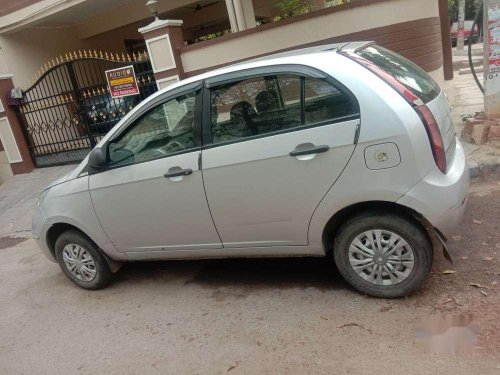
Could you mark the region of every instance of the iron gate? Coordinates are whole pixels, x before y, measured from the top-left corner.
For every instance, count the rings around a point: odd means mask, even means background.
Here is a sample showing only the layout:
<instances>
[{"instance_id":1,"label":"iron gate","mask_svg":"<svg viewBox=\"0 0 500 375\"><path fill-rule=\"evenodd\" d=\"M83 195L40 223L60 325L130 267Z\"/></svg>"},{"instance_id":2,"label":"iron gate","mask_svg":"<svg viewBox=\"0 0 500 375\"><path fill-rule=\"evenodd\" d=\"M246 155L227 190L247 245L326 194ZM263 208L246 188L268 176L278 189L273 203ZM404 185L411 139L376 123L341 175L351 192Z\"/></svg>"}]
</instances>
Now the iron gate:
<instances>
[{"instance_id":1,"label":"iron gate","mask_svg":"<svg viewBox=\"0 0 500 375\"><path fill-rule=\"evenodd\" d=\"M127 113L142 100L158 90L157 88L149 58L146 52L120 55L94 51L73 52L59 57L53 60L38 72L35 82L23 92L23 97L17 113L25 134L34 163L38 167L57 165L81 161L108 131ZM111 99L104 71L129 65L133 65L141 94L133 96Z\"/></svg>"}]
</instances>

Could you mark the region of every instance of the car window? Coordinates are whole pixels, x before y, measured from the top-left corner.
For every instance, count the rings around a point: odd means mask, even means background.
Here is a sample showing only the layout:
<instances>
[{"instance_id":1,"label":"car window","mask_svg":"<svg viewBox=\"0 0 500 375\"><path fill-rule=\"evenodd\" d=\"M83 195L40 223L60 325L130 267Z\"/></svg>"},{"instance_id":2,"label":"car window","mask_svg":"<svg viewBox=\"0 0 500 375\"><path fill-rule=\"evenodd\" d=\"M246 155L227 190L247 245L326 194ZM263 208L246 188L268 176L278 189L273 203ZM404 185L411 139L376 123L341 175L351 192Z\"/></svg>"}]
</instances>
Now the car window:
<instances>
[{"instance_id":1,"label":"car window","mask_svg":"<svg viewBox=\"0 0 500 375\"><path fill-rule=\"evenodd\" d=\"M379 67L391 75L399 82L408 88L417 96L426 103L431 101L437 97L441 91L439 86L425 71L415 64L407 59L385 48L378 46L370 46L358 52L359 55Z\"/></svg>"},{"instance_id":2,"label":"car window","mask_svg":"<svg viewBox=\"0 0 500 375\"><path fill-rule=\"evenodd\" d=\"M305 109L305 125L323 122L351 115L357 113L357 104L353 101L351 97L347 95L329 82L321 79L309 77L305 77L304 101Z\"/></svg>"},{"instance_id":3,"label":"car window","mask_svg":"<svg viewBox=\"0 0 500 375\"><path fill-rule=\"evenodd\" d=\"M357 113L357 105L352 98L325 80L290 74L284 74L252 78L218 86L210 90L210 118L212 134L212 140L214 144L236 141L244 138L264 135L333 120L351 114Z\"/></svg>"},{"instance_id":4,"label":"car window","mask_svg":"<svg viewBox=\"0 0 500 375\"><path fill-rule=\"evenodd\" d=\"M191 93L168 101L152 109L139 119L115 140L109 144L109 165L116 166L143 162L166 156L170 154L193 148L195 144L194 139L194 114L196 93Z\"/></svg>"}]
</instances>

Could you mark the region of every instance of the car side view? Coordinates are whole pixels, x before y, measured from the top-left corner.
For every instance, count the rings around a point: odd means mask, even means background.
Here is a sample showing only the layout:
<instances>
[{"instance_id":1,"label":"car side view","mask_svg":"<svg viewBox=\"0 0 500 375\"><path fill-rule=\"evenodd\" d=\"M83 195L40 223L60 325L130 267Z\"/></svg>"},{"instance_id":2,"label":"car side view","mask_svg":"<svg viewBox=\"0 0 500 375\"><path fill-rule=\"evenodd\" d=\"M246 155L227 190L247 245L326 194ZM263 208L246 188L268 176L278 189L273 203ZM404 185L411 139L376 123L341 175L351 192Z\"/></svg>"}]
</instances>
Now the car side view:
<instances>
[{"instance_id":1,"label":"car side view","mask_svg":"<svg viewBox=\"0 0 500 375\"><path fill-rule=\"evenodd\" d=\"M386 299L408 295L423 285L430 271L435 247L449 256L445 243L459 222L466 206L469 178L464 151L455 134L445 93L426 72L400 55L369 42L353 42L311 48L284 53L227 67L177 82L140 103L110 131L75 170L50 185L40 194L33 220L33 235L46 257L57 262L68 278L82 288L95 289L106 287L123 262L147 260L247 257L331 256L344 279L362 293Z\"/></svg>"}]
</instances>

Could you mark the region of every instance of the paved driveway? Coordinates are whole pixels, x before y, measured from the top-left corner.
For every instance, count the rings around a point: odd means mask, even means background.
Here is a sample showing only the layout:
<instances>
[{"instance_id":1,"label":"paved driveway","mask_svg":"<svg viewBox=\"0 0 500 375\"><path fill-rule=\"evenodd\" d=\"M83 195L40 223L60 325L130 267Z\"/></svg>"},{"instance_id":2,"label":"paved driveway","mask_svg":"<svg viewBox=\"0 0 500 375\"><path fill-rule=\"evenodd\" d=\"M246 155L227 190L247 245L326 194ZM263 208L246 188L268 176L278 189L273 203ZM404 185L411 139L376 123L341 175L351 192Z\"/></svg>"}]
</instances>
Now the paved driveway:
<instances>
[{"instance_id":1,"label":"paved driveway","mask_svg":"<svg viewBox=\"0 0 500 375\"><path fill-rule=\"evenodd\" d=\"M0 250L0 374L149 374L288 374L292 373L337 374L397 373L410 374L500 374L500 299L498 285L500 274L500 184L495 181L474 187L466 217L451 244L457 259L453 268L437 256L432 275L425 289L407 299L391 300L374 299L360 295L343 282L326 259L241 260L137 263L125 265L117 275L117 281L105 290L91 292L78 289L66 280L57 265L45 260L30 239ZM439 316L456 317L472 316L479 347L472 353L448 354L459 347L450 342L440 349L442 354L426 354L416 342L416 332L420 322ZM444 269L453 269L457 273L443 274ZM421 329L419 336L425 336L426 331Z\"/></svg>"},{"instance_id":2,"label":"paved driveway","mask_svg":"<svg viewBox=\"0 0 500 375\"><path fill-rule=\"evenodd\" d=\"M31 232L31 225L32 211L35 205L36 199L41 190L52 181L74 169L75 165L64 166L35 169L32 173L17 175L6 182L0 185L0 242L2 241L1 237L29 237ZM3 241L8 241L4 238Z\"/></svg>"}]
</instances>

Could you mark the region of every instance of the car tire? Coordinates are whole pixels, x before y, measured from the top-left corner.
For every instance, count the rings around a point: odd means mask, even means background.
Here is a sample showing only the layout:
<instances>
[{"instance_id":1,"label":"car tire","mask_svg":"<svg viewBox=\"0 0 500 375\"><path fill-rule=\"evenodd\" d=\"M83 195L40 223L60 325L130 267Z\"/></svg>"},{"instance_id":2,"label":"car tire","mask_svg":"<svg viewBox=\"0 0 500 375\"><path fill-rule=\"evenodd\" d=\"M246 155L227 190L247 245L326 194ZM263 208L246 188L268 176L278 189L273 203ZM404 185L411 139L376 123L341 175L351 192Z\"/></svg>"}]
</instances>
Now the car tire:
<instances>
[{"instance_id":1,"label":"car tire","mask_svg":"<svg viewBox=\"0 0 500 375\"><path fill-rule=\"evenodd\" d=\"M57 239L55 245L55 255L58 263L64 273L73 283L82 288L91 290L95 290L103 288L111 282L113 275L104 257L100 252L97 246L86 236L80 232L74 230L70 230L62 233Z\"/></svg>"},{"instance_id":2,"label":"car tire","mask_svg":"<svg viewBox=\"0 0 500 375\"><path fill-rule=\"evenodd\" d=\"M359 291L371 296L385 298L394 298L406 296L418 289L424 284L431 270L433 255L432 244L426 232L417 221L409 217L385 213L365 213L351 218L340 227L335 238L333 252L335 263L339 271L346 281Z\"/></svg>"}]
</instances>

